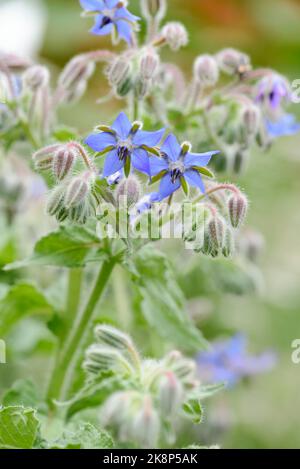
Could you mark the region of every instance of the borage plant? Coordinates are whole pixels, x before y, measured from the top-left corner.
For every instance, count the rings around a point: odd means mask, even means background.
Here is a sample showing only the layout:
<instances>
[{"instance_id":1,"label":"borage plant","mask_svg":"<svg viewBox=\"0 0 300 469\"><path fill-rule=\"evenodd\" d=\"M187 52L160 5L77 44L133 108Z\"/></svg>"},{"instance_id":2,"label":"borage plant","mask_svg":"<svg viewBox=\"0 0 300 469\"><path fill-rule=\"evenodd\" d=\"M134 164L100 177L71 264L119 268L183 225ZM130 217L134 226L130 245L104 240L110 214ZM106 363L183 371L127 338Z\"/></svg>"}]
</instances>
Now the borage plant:
<instances>
[{"instance_id":1,"label":"borage plant","mask_svg":"<svg viewBox=\"0 0 300 469\"><path fill-rule=\"evenodd\" d=\"M43 294L34 284L18 282L7 290L1 301L0 335L7 334L18 320L41 311L47 315L49 328L56 340L56 349L47 391L43 399L28 381L19 381L4 395L0 412L0 447L45 448L157 447L189 444L185 439L186 422L200 423L202 419L202 400L222 388L222 384L203 384L193 356L209 346L186 308L184 294L197 278L195 268L202 264L214 277L214 268L225 278L229 270L236 280L233 286L225 282L225 288L240 293L244 291L238 280L248 269L252 286L257 274L253 262L255 247L241 230L248 208L247 196L235 185L217 181L209 165L217 171L226 171L228 175L244 170L252 147L256 144L267 149L274 138L299 131L299 125L285 110L291 95L287 80L270 69L253 70L248 55L233 49L225 49L214 55L200 55L194 62L192 78L188 83L178 65L162 62L160 52L165 46L175 51L188 44L188 33L180 22L162 23L166 10L165 0L141 0L141 14L147 26L145 42L138 37L140 18L129 12L127 2L116 0L81 0L83 16L95 18L91 31L95 35L111 35L113 43L124 42L125 48L121 53L98 50L75 56L63 70L53 91L49 71L44 66L31 64L17 57L5 54L0 55L0 69L6 100L1 106L1 143L7 154L14 150L23 159L27 148L33 149L33 166L43 176L48 188L47 213L58 221L59 227L38 241L30 258L6 266L6 272L33 266L56 266L55 277L50 275L53 285ZM82 138L71 129L57 125L57 111L60 106L72 103L81 97L98 62L105 62L105 73L111 89L108 98L121 98L124 109L114 118L98 124ZM142 358L130 336L140 344L144 354L155 356L152 360ZM99 304L110 281L112 288ZM200 445L195 432L191 442ZM59 292L55 300L49 290ZM68 276L68 285L64 283L65 270ZM181 350L170 352L171 346ZM60 300L66 293L66 303Z\"/></svg>"}]
</instances>

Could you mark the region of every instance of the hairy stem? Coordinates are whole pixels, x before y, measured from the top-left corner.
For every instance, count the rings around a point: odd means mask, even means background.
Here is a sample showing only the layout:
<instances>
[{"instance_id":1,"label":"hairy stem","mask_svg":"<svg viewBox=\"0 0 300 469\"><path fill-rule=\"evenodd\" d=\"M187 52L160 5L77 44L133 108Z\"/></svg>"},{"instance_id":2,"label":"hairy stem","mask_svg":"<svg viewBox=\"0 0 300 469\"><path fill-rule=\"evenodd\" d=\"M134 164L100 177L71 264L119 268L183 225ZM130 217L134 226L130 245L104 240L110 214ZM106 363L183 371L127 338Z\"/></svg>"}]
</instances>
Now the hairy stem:
<instances>
[{"instance_id":1,"label":"hairy stem","mask_svg":"<svg viewBox=\"0 0 300 469\"><path fill-rule=\"evenodd\" d=\"M47 395L47 399L50 405L53 405L53 399L64 399L66 396L73 379L74 368L76 364L76 359L81 350L81 347L84 342L95 308L106 286L116 261L112 259L103 263L88 301L82 312L76 319L73 326L69 331L66 337L65 343L59 356L51 379Z\"/></svg>"}]
</instances>

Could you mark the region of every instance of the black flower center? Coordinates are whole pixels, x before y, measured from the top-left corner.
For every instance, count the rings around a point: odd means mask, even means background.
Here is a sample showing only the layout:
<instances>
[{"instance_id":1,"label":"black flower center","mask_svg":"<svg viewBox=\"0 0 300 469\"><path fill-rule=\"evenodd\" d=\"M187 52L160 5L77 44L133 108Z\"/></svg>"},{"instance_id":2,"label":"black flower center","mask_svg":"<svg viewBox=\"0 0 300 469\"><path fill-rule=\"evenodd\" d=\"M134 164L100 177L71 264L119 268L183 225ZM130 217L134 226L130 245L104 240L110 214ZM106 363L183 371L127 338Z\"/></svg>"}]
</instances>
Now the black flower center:
<instances>
[{"instance_id":1,"label":"black flower center","mask_svg":"<svg viewBox=\"0 0 300 469\"><path fill-rule=\"evenodd\" d=\"M119 146L117 150L117 153L118 157L121 161L125 161L130 154L128 147L124 146Z\"/></svg>"},{"instance_id":2,"label":"black flower center","mask_svg":"<svg viewBox=\"0 0 300 469\"><path fill-rule=\"evenodd\" d=\"M183 173L180 168L176 168L172 170L171 171L171 179L172 183L175 183L183 174Z\"/></svg>"},{"instance_id":3,"label":"black flower center","mask_svg":"<svg viewBox=\"0 0 300 469\"><path fill-rule=\"evenodd\" d=\"M109 24L112 22L111 18L107 16L104 16L102 20L102 22L100 28L100 29Z\"/></svg>"}]
</instances>

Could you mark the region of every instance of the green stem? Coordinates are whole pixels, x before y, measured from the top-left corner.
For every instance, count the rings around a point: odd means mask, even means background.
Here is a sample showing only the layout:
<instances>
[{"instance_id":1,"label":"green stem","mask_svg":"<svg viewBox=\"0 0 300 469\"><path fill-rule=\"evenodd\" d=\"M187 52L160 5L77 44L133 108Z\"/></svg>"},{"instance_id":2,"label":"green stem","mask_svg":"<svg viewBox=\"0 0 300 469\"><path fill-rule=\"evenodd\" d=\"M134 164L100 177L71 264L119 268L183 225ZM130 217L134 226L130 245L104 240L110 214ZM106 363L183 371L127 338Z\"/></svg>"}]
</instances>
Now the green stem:
<instances>
[{"instance_id":1,"label":"green stem","mask_svg":"<svg viewBox=\"0 0 300 469\"><path fill-rule=\"evenodd\" d=\"M58 362L54 370L50 383L47 395L47 399L50 405L53 404L53 399L64 399L69 389L73 379L73 374L76 363L76 359L81 349L83 343L96 306L102 293L103 293L115 264L115 260L113 259L104 262L97 278L89 299L81 315L78 317L66 338L64 346L58 358Z\"/></svg>"},{"instance_id":2,"label":"green stem","mask_svg":"<svg viewBox=\"0 0 300 469\"><path fill-rule=\"evenodd\" d=\"M68 323L72 322L75 317L76 317L78 309L80 302L81 286L83 274L81 267L76 269L70 269L69 273L68 286L67 298L66 305L67 317Z\"/></svg>"},{"instance_id":3,"label":"green stem","mask_svg":"<svg viewBox=\"0 0 300 469\"><path fill-rule=\"evenodd\" d=\"M124 330L129 331L131 322L131 309L129 300L128 295L128 289L126 283L126 279L124 275L124 271L119 267L117 267L114 272L112 281L114 294L114 297L118 319L120 325Z\"/></svg>"}]
</instances>

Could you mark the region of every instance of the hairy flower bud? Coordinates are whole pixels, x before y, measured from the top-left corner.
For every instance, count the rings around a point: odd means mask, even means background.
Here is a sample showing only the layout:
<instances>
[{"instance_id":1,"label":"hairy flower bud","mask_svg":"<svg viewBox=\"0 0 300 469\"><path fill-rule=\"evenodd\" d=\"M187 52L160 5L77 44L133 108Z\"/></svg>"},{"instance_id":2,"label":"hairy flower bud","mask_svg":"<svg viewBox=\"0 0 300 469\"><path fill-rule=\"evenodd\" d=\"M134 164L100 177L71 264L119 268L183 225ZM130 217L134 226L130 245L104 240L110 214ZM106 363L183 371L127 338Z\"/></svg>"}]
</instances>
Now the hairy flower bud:
<instances>
[{"instance_id":1,"label":"hairy flower bud","mask_svg":"<svg viewBox=\"0 0 300 469\"><path fill-rule=\"evenodd\" d=\"M232 231L228 226L225 234L223 246L222 251L223 256L226 257L231 257L234 253L235 247L235 243L234 236Z\"/></svg>"},{"instance_id":2,"label":"hairy flower bud","mask_svg":"<svg viewBox=\"0 0 300 469\"><path fill-rule=\"evenodd\" d=\"M159 419L158 415L153 406L152 400L150 396L146 396L143 403L142 407L135 417L133 421L133 429L132 433L135 438L139 443L142 448L152 448L156 447L157 442L160 428Z\"/></svg>"},{"instance_id":3,"label":"hairy flower bud","mask_svg":"<svg viewBox=\"0 0 300 469\"><path fill-rule=\"evenodd\" d=\"M49 72L47 68L43 66L39 65L35 65L26 70L23 77L24 81L24 84L29 88L34 91L40 88L48 85L49 81Z\"/></svg>"},{"instance_id":4,"label":"hairy flower bud","mask_svg":"<svg viewBox=\"0 0 300 469\"><path fill-rule=\"evenodd\" d=\"M179 22L169 22L163 27L162 31L162 35L166 42L173 51L177 51L182 47L186 46L188 42L188 34L186 28Z\"/></svg>"},{"instance_id":5,"label":"hairy flower bud","mask_svg":"<svg viewBox=\"0 0 300 469\"><path fill-rule=\"evenodd\" d=\"M32 63L28 60L11 53L0 52L0 62L6 69L10 69L8 70L13 73L22 71L29 67Z\"/></svg>"},{"instance_id":6,"label":"hairy flower bud","mask_svg":"<svg viewBox=\"0 0 300 469\"><path fill-rule=\"evenodd\" d=\"M182 400L183 396L183 388L181 383L176 376L172 371L166 371L160 380L158 388L158 394L159 404L163 415L169 417L175 414Z\"/></svg>"},{"instance_id":7,"label":"hairy flower bud","mask_svg":"<svg viewBox=\"0 0 300 469\"><path fill-rule=\"evenodd\" d=\"M90 189L90 183L89 181L90 177L90 173L85 173L72 179L68 186L66 191L65 202L66 207L69 208L76 206L83 202L86 197L89 193Z\"/></svg>"},{"instance_id":8,"label":"hairy flower bud","mask_svg":"<svg viewBox=\"0 0 300 469\"><path fill-rule=\"evenodd\" d=\"M242 111L242 122L244 126L246 134L251 136L255 136L257 134L259 126L260 120L260 111L258 107L250 104L249 106L245 106Z\"/></svg>"},{"instance_id":9,"label":"hairy flower bud","mask_svg":"<svg viewBox=\"0 0 300 469\"><path fill-rule=\"evenodd\" d=\"M129 75L128 77L117 86L115 91L116 91L117 96L122 97L127 96L129 92L133 89L134 83L131 76Z\"/></svg>"},{"instance_id":10,"label":"hairy flower bud","mask_svg":"<svg viewBox=\"0 0 300 469\"><path fill-rule=\"evenodd\" d=\"M61 185L59 185L54 188L50 193L48 199L46 207L47 213L52 216L56 215L60 212L63 207L63 204L65 192L65 187Z\"/></svg>"},{"instance_id":11,"label":"hairy flower bud","mask_svg":"<svg viewBox=\"0 0 300 469\"><path fill-rule=\"evenodd\" d=\"M85 356L85 360L83 364L83 367L86 371L94 373L98 373L102 371L109 370L113 368L118 368L122 361L122 357L119 352L109 347L104 347L98 344L92 344L86 351Z\"/></svg>"},{"instance_id":12,"label":"hairy flower bud","mask_svg":"<svg viewBox=\"0 0 300 469\"><path fill-rule=\"evenodd\" d=\"M146 79L147 80L152 79L155 75L159 67L160 62L158 54L152 49L148 48L142 56L140 60L140 74L142 79Z\"/></svg>"},{"instance_id":13,"label":"hairy flower bud","mask_svg":"<svg viewBox=\"0 0 300 469\"><path fill-rule=\"evenodd\" d=\"M207 87L214 86L217 82L219 78L219 72L218 65L215 58L209 54L200 55L196 60L194 64L194 77L203 87Z\"/></svg>"},{"instance_id":14,"label":"hairy flower bud","mask_svg":"<svg viewBox=\"0 0 300 469\"><path fill-rule=\"evenodd\" d=\"M219 66L220 70L229 75L242 74L250 70L251 66L249 57L245 54L237 50L231 48L227 48L220 51L216 56L217 62Z\"/></svg>"},{"instance_id":15,"label":"hairy flower bud","mask_svg":"<svg viewBox=\"0 0 300 469\"><path fill-rule=\"evenodd\" d=\"M58 82L61 86L67 89L73 88L77 86L79 82L86 81L90 78L93 73L95 69L95 64L90 60L83 54L75 57L68 63L62 71L59 77Z\"/></svg>"},{"instance_id":16,"label":"hairy flower bud","mask_svg":"<svg viewBox=\"0 0 300 469\"><path fill-rule=\"evenodd\" d=\"M33 154L33 160L36 170L47 170L51 168L52 168L53 160L54 153L59 149L60 145L61 144L53 144L55 145L50 145L42 148Z\"/></svg>"},{"instance_id":17,"label":"hairy flower bud","mask_svg":"<svg viewBox=\"0 0 300 469\"><path fill-rule=\"evenodd\" d=\"M145 18L149 20L153 18L154 18L159 21L163 19L166 13L166 0L141 0L141 3L142 13Z\"/></svg>"},{"instance_id":18,"label":"hairy flower bud","mask_svg":"<svg viewBox=\"0 0 300 469\"><path fill-rule=\"evenodd\" d=\"M141 195L141 186L139 181L136 177L131 175L127 179L123 179L119 184L117 188L116 194L116 198L119 203L119 205L123 205L129 208L137 203Z\"/></svg>"},{"instance_id":19,"label":"hairy flower bud","mask_svg":"<svg viewBox=\"0 0 300 469\"><path fill-rule=\"evenodd\" d=\"M133 346L131 338L126 334L111 326L107 325L99 325L95 327L94 332L95 337L98 342L103 343L111 347L122 351L129 348L132 348Z\"/></svg>"},{"instance_id":20,"label":"hairy flower bud","mask_svg":"<svg viewBox=\"0 0 300 469\"><path fill-rule=\"evenodd\" d=\"M228 206L231 225L235 228L238 228L243 223L246 216L247 211L248 207L248 203L247 199L244 194L240 193L236 193L231 196L228 202Z\"/></svg>"},{"instance_id":21,"label":"hairy flower bud","mask_svg":"<svg viewBox=\"0 0 300 469\"><path fill-rule=\"evenodd\" d=\"M53 158L53 164L52 168L54 176L59 180L64 179L70 172L73 166L76 159L76 154L75 150L71 148L66 146L62 146L55 154Z\"/></svg>"},{"instance_id":22,"label":"hairy flower bud","mask_svg":"<svg viewBox=\"0 0 300 469\"><path fill-rule=\"evenodd\" d=\"M207 232L210 240L210 244L213 252L217 252L223 247L225 236L227 226L226 225L225 221L220 217L216 215L209 221L207 228Z\"/></svg>"},{"instance_id":23,"label":"hairy flower bud","mask_svg":"<svg viewBox=\"0 0 300 469\"><path fill-rule=\"evenodd\" d=\"M131 64L130 60L123 55L123 56L118 57L113 61L112 62L108 68L107 73L107 75L110 85L116 87L120 86L123 83L127 81L127 80L131 75Z\"/></svg>"}]
</instances>

